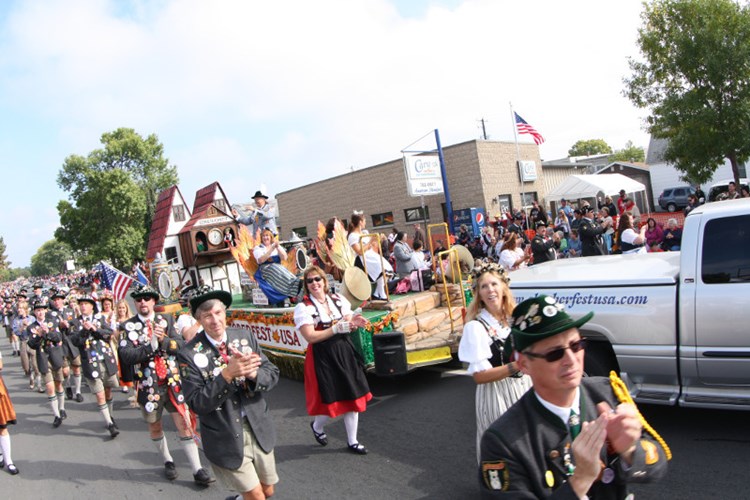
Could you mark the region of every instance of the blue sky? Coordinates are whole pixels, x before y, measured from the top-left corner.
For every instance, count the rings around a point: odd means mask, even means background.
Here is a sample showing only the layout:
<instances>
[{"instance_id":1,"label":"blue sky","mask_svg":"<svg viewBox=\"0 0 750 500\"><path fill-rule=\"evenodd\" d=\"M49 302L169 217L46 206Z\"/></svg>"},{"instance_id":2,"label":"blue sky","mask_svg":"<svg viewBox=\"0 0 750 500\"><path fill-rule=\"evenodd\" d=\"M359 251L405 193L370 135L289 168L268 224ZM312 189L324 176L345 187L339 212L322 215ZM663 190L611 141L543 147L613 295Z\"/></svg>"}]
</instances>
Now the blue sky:
<instances>
[{"instance_id":1,"label":"blue sky","mask_svg":"<svg viewBox=\"0 0 750 500\"><path fill-rule=\"evenodd\" d=\"M648 139L641 126L645 111L637 110L621 95L628 56L637 56L636 40L641 2L551 1L508 2L492 0L340 0L238 1L164 0L158 1L78 0L0 2L0 166L4 196L0 227L13 266L26 266L40 245L51 238L59 222L55 205L67 195L57 187L56 178L66 155L85 154L98 147L101 133L128 126L145 135L157 133L172 164L178 166L181 190L191 204L196 190L218 180L232 203L245 202L263 184L272 194L314 181L398 158L403 147L438 127L444 146L480 137L479 118L485 118L490 139L513 140L508 103L548 139L540 148L543 159L561 158L578 139L602 138L617 150L630 140L646 148Z\"/></svg>"}]
</instances>

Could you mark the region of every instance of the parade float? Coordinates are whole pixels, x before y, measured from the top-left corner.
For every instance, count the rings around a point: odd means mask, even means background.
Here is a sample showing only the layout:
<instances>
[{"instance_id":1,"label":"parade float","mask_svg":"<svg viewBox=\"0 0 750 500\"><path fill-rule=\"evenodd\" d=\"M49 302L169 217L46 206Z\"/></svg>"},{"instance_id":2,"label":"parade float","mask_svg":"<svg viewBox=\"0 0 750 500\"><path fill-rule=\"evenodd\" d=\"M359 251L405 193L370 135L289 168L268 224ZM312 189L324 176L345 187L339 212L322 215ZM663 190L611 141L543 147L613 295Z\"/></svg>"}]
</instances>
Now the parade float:
<instances>
[{"instance_id":1,"label":"parade float","mask_svg":"<svg viewBox=\"0 0 750 500\"><path fill-rule=\"evenodd\" d=\"M371 300L371 284L365 272L354 266L354 257L346 240L346 232L338 221L332 233L327 235L324 227L320 222L318 237L313 243L321 261L329 264L328 269L334 272L327 277L334 291L346 297L368 320L368 325L352 332L350 337L367 370L383 376L402 375L418 367L450 362L457 349L463 327L466 302L466 284L461 281L461 268L468 265L465 254L460 254L460 248L454 247L443 252L450 268L448 272L438 273L442 279L427 290L397 295L388 295L386 300ZM295 329L293 317L294 306L271 307L253 278L258 268L252 250L258 240L245 226L240 226L236 243L231 249L232 254L249 278L242 286L244 294L235 297L227 316L228 327L246 329L253 333L266 354L286 376L301 379L307 342ZM287 259L280 263L295 274L301 274L309 262L301 242L284 242L289 248Z\"/></svg>"}]
</instances>

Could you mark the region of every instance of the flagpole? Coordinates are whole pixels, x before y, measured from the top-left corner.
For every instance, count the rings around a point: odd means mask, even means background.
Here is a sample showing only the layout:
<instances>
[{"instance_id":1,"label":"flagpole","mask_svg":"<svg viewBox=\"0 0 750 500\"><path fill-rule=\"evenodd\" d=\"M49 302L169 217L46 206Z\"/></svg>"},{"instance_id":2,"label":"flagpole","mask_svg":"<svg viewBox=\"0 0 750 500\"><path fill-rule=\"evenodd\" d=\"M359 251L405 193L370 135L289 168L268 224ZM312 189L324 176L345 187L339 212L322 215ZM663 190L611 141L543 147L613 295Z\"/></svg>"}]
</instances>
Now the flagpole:
<instances>
[{"instance_id":1,"label":"flagpole","mask_svg":"<svg viewBox=\"0 0 750 500\"><path fill-rule=\"evenodd\" d=\"M514 139L516 151L516 160L517 166L519 173L519 178L521 185L521 201L520 208L524 215L524 222L526 225L526 229L529 229L528 218L526 215L524 207L525 187L522 174L520 160L520 150L518 141L517 126L515 115L512 106L512 102L509 101L510 113L512 122L512 126L514 133Z\"/></svg>"}]
</instances>

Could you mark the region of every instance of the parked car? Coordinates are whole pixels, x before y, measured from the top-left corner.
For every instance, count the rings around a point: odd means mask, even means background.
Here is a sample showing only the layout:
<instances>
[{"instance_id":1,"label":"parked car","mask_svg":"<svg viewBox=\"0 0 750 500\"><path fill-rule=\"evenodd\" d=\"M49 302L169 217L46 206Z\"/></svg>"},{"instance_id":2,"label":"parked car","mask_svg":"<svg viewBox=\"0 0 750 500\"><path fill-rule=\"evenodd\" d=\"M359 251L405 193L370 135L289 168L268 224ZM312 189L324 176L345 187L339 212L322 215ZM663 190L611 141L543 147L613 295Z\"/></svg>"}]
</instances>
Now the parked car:
<instances>
[{"instance_id":1,"label":"parked car","mask_svg":"<svg viewBox=\"0 0 750 500\"><path fill-rule=\"evenodd\" d=\"M718 182L712 185L709 191L708 196L708 201L716 201L719 196L724 193L728 192L728 184L734 179L727 179ZM748 180L745 178L740 178L741 186L748 187ZM741 187L737 187L737 192L741 191Z\"/></svg>"},{"instance_id":2,"label":"parked car","mask_svg":"<svg viewBox=\"0 0 750 500\"><path fill-rule=\"evenodd\" d=\"M675 187L664 189L658 199L659 206L663 209L669 212L675 212L682 209L688 205L688 196L691 194L695 194L695 189L690 186L681 186L679 187Z\"/></svg>"}]
</instances>

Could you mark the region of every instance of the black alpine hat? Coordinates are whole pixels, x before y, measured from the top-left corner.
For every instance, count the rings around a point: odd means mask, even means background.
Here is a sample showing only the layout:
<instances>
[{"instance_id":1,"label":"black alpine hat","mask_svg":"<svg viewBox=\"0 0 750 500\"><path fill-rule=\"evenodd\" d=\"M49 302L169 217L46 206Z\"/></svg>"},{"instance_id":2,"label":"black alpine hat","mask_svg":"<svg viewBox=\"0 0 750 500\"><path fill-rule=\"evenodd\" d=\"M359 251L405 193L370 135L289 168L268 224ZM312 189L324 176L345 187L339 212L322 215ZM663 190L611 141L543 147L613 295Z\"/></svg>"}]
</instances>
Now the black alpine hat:
<instances>
[{"instance_id":1,"label":"black alpine hat","mask_svg":"<svg viewBox=\"0 0 750 500\"><path fill-rule=\"evenodd\" d=\"M267 200L268 198L269 197L265 195L259 190L253 195L252 199L259 198L263 198Z\"/></svg>"},{"instance_id":2,"label":"black alpine hat","mask_svg":"<svg viewBox=\"0 0 750 500\"><path fill-rule=\"evenodd\" d=\"M232 303L232 297L229 292L222 290L214 290L208 285L204 285L197 290L196 290L193 296L190 300L191 313L194 315L201 304L212 299L219 299L228 309Z\"/></svg>"},{"instance_id":3,"label":"black alpine hat","mask_svg":"<svg viewBox=\"0 0 750 500\"><path fill-rule=\"evenodd\" d=\"M159 301L160 297L159 293L156 289L149 285L138 284L136 288L129 294L133 299L144 298L153 298L157 302Z\"/></svg>"}]
</instances>

